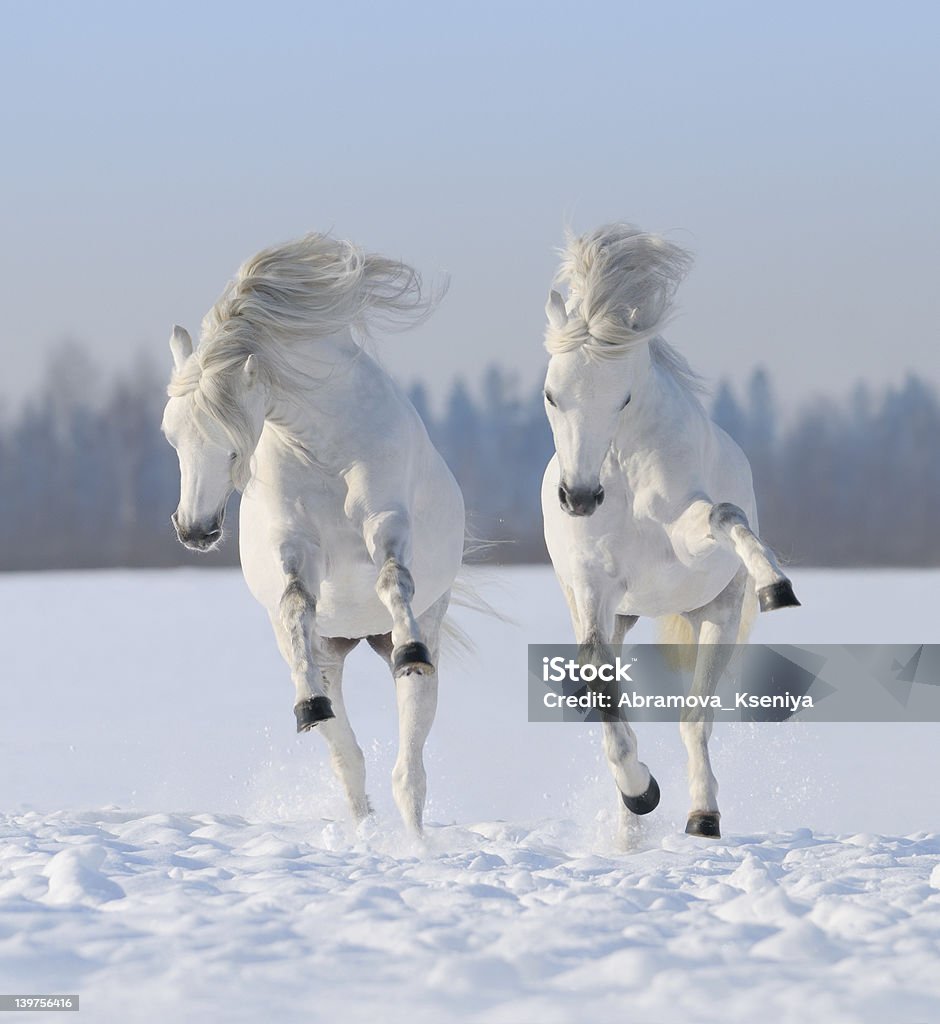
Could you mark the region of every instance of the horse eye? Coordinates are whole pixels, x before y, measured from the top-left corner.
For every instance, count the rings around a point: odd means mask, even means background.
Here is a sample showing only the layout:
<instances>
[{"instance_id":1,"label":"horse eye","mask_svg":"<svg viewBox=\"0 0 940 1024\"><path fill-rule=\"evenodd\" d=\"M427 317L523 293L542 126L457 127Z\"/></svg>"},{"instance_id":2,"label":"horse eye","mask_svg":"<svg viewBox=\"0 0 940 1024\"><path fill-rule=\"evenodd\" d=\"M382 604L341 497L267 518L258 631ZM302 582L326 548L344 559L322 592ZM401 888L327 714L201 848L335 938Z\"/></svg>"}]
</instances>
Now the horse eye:
<instances>
[{"instance_id":1,"label":"horse eye","mask_svg":"<svg viewBox=\"0 0 940 1024\"><path fill-rule=\"evenodd\" d=\"M229 458L230 462L234 462L237 458L237 452L231 452Z\"/></svg>"},{"instance_id":2,"label":"horse eye","mask_svg":"<svg viewBox=\"0 0 940 1024\"><path fill-rule=\"evenodd\" d=\"M625 400L623 404L622 409L625 409L630 403L632 395L628 395Z\"/></svg>"},{"instance_id":3,"label":"horse eye","mask_svg":"<svg viewBox=\"0 0 940 1024\"><path fill-rule=\"evenodd\" d=\"M548 404L554 407L557 407L556 403L553 397L550 392L546 390L544 393L544 397Z\"/></svg>"}]
</instances>

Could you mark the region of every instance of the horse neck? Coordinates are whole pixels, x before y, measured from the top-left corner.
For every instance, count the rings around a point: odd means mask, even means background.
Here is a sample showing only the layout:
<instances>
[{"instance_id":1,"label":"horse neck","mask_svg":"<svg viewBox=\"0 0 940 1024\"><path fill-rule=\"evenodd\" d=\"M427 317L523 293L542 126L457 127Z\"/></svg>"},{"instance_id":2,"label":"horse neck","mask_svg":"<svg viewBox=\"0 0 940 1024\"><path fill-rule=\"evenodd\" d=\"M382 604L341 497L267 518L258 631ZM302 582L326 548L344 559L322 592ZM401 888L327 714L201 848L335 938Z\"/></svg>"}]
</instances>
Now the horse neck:
<instances>
[{"instance_id":1,"label":"horse neck","mask_svg":"<svg viewBox=\"0 0 940 1024\"><path fill-rule=\"evenodd\" d=\"M614 447L625 452L635 451L639 438L655 435L663 429L673 429L677 420L684 420L691 412L694 401L671 375L653 360L648 343L644 342L633 358L631 364L631 414L624 418L614 441Z\"/></svg>"},{"instance_id":2,"label":"horse neck","mask_svg":"<svg viewBox=\"0 0 940 1024\"><path fill-rule=\"evenodd\" d=\"M296 370L297 387L272 388L265 418L288 444L319 451L335 448L343 432L349 430L349 418L337 414L344 407L348 409L355 383L357 365L362 361L371 361L348 330L319 339L308 347L291 354L291 367Z\"/></svg>"}]
</instances>

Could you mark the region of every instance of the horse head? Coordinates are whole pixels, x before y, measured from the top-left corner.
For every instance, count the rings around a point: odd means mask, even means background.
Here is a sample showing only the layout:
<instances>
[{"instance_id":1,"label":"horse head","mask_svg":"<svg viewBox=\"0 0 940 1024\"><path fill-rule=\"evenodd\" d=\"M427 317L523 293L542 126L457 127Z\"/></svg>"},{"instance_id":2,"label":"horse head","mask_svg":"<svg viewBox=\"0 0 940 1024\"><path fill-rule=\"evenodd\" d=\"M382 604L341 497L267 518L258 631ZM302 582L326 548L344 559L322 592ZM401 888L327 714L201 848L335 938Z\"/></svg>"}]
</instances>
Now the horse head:
<instances>
[{"instance_id":1,"label":"horse head","mask_svg":"<svg viewBox=\"0 0 940 1024\"><path fill-rule=\"evenodd\" d=\"M576 305L569 314L559 292L551 291L546 310L551 330L565 333L574 343L567 350L554 353L549 362L544 391L546 411L552 431L560 468L558 498L563 510L571 516L591 516L605 499L600 473L631 401L631 395L644 366L645 346L634 351L619 349L614 358L597 355L596 346L589 344L590 326L582 318ZM577 344L579 334L585 337Z\"/></svg>"},{"instance_id":2,"label":"horse head","mask_svg":"<svg viewBox=\"0 0 940 1024\"><path fill-rule=\"evenodd\" d=\"M183 328L175 326L170 342L174 363L161 430L178 455L180 468L180 501L171 519L181 543L192 550L209 551L221 542L225 505L234 489L244 487L249 475L248 461L258 442L264 424L266 396L259 372L257 357L253 353L214 361L211 352L194 354L191 338Z\"/></svg>"}]
</instances>

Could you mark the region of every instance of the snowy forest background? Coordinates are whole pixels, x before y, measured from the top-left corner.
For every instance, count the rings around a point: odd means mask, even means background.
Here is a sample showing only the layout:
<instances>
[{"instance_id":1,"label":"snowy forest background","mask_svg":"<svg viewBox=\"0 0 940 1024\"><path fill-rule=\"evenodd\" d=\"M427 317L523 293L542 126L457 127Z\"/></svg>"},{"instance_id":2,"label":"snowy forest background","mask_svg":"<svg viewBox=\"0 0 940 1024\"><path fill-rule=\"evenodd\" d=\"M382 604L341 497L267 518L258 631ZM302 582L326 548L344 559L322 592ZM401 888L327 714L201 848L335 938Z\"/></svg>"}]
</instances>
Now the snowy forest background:
<instances>
[{"instance_id":1,"label":"snowy forest background","mask_svg":"<svg viewBox=\"0 0 940 1024\"><path fill-rule=\"evenodd\" d=\"M237 495L227 518L227 540L220 551L198 558L178 545L168 519L178 499L177 459L158 431L164 403L165 370L142 358L110 384L78 343L68 343L55 350L37 394L0 421L0 571L118 566L220 565L237 563ZM790 564L828 566L940 566L940 404L936 390L912 373L902 385L875 390L859 384L848 398L814 398L786 418L779 416L771 379L758 368L742 394L720 381L709 400L713 417L742 445L752 463L764 537ZM542 471L553 450L539 385L525 386L495 365L471 386L458 379L438 409L419 382L410 388L411 397L464 490L472 535L494 543L483 557L497 563L546 561L538 496Z\"/></svg>"}]
</instances>

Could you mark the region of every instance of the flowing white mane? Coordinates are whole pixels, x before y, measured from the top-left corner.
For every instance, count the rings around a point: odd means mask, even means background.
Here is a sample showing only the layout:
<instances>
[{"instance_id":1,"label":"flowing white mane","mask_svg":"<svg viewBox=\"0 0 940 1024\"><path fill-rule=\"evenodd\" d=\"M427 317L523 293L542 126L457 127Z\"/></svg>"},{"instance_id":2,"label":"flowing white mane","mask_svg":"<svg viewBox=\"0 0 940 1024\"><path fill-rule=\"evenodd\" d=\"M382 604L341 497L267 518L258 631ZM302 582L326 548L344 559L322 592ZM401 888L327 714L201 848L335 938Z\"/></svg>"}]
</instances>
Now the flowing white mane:
<instances>
[{"instance_id":1,"label":"flowing white mane","mask_svg":"<svg viewBox=\"0 0 940 1024\"><path fill-rule=\"evenodd\" d=\"M227 430L243 460L251 432L237 393L240 372L249 356L254 356L258 373L268 386L295 393L308 382L290 355L320 339L348 330L366 338L372 324L387 330L404 329L422 322L435 309L441 291L426 295L418 272L406 264L364 251L353 243L313 232L297 240L264 249L244 263L202 322L201 342L190 359L173 372L167 391L171 398L193 394L197 418L209 416Z\"/></svg>"},{"instance_id":2,"label":"flowing white mane","mask_svg":"<svg viewBox=\"0 0 940 1024\"><path fill-rule=\"evenodd\" d=\"M693 256L677 245L626 223L607 224L580 237L568 233L555 283L568 287L567 315L562 322L550 321L545 334L545 346L553 356L583 348L593 356L612 357L622 356L638 343L649 342L652 361L692 392L705 390L702 382L683 356L658 335L672 312L674 294L690 268Z\"/></svg>"},{"instance_id":3,"label":"flowing white mane","mask_svg":"<svg viewBox=\"0 0 940 1024\"><path fill-rule=\"evenodd\" d=\"M366 335L369 325L378 322L386 329L405 328L423 320L432 310L436 300L423 294L419 273L404 263L364 251L351 242L312 232L297 240L265 249L244 263L202 322L203 339L216 343L234 334L251 331L259 343L292 344L330 335L350 326Z\"/></svg>"},{"instance_id":4,"label":"flowing white mane","mask_svg":"<svg viewBox=\"0 0 940 1024\"><path fill-rule=\"evenodd\" d=\"M670 312L674 293L691 266L691 255L678 246L628 224L611 224L579 237L568 236L555 282L569 287L569 313L565 325L550 325L546 335L546 346L553 354L571 351L583 346L593 347L606 354L613 354L639 342L649 340L658 333Z\"/></svg>"},{"instance_id":5,"label":"flowing white mane","mask_svg":"<svg viewBox=\"0 0 940 1024\"><path fill-rule=\"evenodd\" d=\"M246 261L202 321L202 339L194 360L171 380L171 389L191 390L200 379L242 363L253 353L267 372L276 371L287 350L351 328L363 337L376 322L386 330L401 329L418 324L432 312L441 295L425 295L419 274L405 263L367 252L350 242L312 232L297 240L268 248Z\"/></svg>"}]
</instances>

